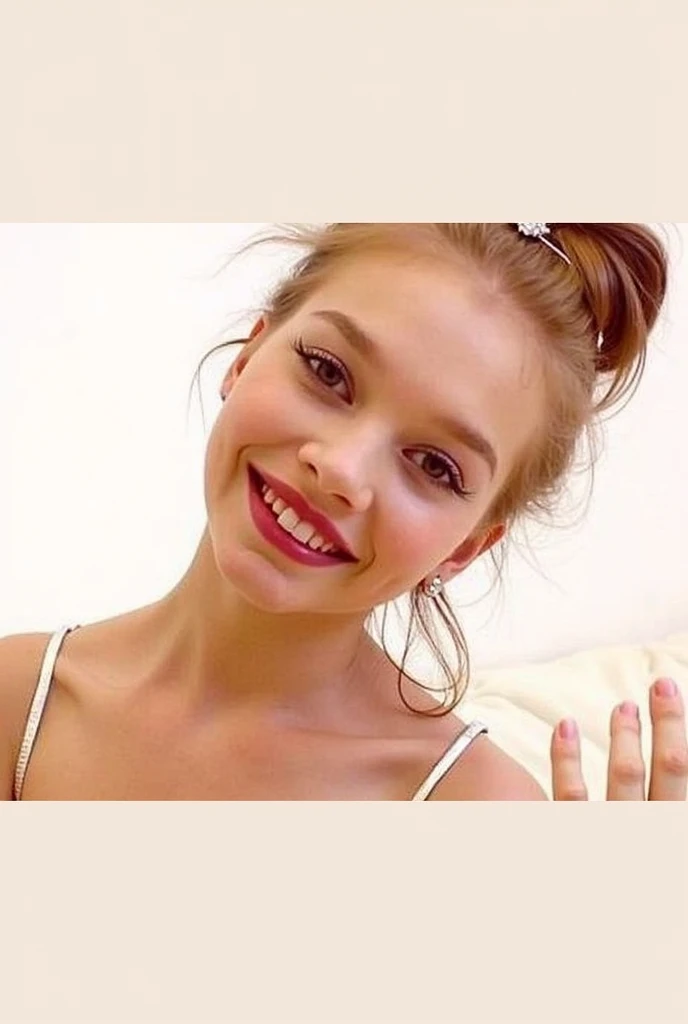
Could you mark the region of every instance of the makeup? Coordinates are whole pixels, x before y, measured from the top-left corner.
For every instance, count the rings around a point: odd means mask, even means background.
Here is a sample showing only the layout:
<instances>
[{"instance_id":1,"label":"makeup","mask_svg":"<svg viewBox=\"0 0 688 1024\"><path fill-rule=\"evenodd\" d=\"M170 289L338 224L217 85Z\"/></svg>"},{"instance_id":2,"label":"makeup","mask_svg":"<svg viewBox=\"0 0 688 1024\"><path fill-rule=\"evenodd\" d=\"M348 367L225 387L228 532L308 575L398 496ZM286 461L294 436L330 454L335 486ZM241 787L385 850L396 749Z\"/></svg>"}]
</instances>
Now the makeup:
<instances>
[{"instance_id":1,"label":"makeup","mask_svg":"<svg viewBox=\"0 0 688 1024\"><path fill-rule=\"evenodd\" d=\"M352 562L349 557L313 550L286 532L277 522L277 517L263 499L261 491L263 482L253 469L249 469L248 476L249 507L253 521L263 538L287 556L301 564L313 567L330 567Z\"/></svg>"}]
</instances>

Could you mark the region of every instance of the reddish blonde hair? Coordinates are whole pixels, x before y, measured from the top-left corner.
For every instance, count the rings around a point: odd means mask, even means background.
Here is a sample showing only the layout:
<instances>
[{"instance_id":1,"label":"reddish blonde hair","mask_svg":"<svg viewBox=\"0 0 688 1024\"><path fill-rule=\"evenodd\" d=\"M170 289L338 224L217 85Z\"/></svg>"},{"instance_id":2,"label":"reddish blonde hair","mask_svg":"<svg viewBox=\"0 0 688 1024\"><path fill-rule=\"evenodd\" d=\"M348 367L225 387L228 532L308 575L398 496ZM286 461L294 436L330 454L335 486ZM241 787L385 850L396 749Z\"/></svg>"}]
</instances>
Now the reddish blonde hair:
<instances>
[{"instance_id":1,"label":"reddish blonde hair","mask_svg":"<svg viewBox=\"0 0 688 1024\"><path fill-rule=\"evenodd\" d=\"M267 243L289 244L305 250L289 272L269 293L263 309L274 329L282 325L339 266L367 253L401 254L455 263L458 273L469 273L498 301L505 301L532 321L542 339L550 413L536 441L511 472L480 526L496 523L513 524L519 516L549 514L574 461L580 437L585 434L595 448L595 423L601 414L616 407L635 391L644 370L648 338L667 294L668 252L656 232L643 224L550 224L551 238L569 257L571 266L540 241L520 235L515 224L345 223L311 227L285 225L248 243L242 252ZM469 680L469 656L464 636L444 593L430 601L417 586L411 594L411 619L399 679L399 688L414 622L434 651L450 683L443 693L454 694L448 706L432 713L446 714L457 706ZM438 641L430 613L434 605L452 636L459 659L458 679L453 675ZM236 342L225 342L208 352L202 362L218 349Z\"/></svg>"}]
</instances>

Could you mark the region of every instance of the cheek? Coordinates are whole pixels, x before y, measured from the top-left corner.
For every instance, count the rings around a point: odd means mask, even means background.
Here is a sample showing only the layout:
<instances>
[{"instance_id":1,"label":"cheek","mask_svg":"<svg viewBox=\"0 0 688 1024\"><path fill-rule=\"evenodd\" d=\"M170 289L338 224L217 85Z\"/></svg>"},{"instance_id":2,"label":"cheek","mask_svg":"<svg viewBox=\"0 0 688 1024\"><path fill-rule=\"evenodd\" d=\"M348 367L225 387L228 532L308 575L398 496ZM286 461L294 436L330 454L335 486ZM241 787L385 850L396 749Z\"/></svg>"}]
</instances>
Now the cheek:
<instances>
[{"instance_id":1,"label":"cheek","mask_svg":"<svg viewBox=\"0 0 688 1024\"><path fill-rule=\"evenodd\" d=\"M460 534L471 532L466 510L459 508L450 510L433 507L432 501L423 502L414 498L410 489L405 491L401 485L396 492L396 499L381 509L375 530L375 548L380 558L389 564L397 565L400 576L425 570L429 562L439 561L460 542Z\"/></svg>"},{"instance_id":2,"label":"cheek","mask_svg":"<svg viewBox=\"0 0 688 1024\"><path fill-rule=\"evenodd\" d=\"M226 401L217 423L218 444L231 453L245 447L255 448L288 442L290 438L297 435L300 423L306 426L305 404L292 382L275 376L254 374L251 380L240 380Z\"/></svg>"}]
</instances>

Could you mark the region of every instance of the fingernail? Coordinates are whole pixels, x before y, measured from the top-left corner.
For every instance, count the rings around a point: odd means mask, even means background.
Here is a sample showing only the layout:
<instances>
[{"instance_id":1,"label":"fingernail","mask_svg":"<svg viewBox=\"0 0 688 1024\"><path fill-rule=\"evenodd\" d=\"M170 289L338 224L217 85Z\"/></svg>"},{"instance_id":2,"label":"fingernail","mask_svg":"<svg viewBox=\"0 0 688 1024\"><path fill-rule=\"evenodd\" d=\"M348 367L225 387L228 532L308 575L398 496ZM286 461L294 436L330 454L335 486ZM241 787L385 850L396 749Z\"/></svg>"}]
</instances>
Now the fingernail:
<instances>
[{"instance_id":1,"label":"fingernail","mask_svg":"<svg viewBox=\"0 0 688 1024\"><path fill-rule=\"evenodd\" d=\"M620 705L621 714L629 718L636 720L638 719L639 715L638 707L634 702L626 701Z\"/></svg>"},{"instance_id":2,"label":"fingernail","mask_svg":"<svg viewBox=\"0 0 688 1024\"><path fill-rule=\"evenodd\" d=\"M578 732L576 722L572 719L566 719L561 722L559 726L559 733L562 739L569 740L573 740L577 738Z\"/></svg>"},{"instance_id":3,"label":"fingernail","mask_svg":"<svg viewBox=\"0 0 688 1024\"><path fill-rule=\"evenodd\" d=\"M658 680L655 684L655 692L658 696L667 698L668 697L675 697L677 694L677 687L675 682L670 679L666 678Z\"/></svg>"}]
</instances>

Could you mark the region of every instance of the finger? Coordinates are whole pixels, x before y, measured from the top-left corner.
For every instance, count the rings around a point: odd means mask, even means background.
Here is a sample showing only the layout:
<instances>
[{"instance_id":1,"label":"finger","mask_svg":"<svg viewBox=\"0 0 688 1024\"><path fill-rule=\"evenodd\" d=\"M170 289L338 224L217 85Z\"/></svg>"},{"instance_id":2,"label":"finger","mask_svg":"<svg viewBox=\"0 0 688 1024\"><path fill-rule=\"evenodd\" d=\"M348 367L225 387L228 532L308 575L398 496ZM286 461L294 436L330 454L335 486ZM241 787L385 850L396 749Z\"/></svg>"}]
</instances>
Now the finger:
<instances>
[{"instance_id":1,"label":"finger","mask_svg":"<svg viewBox=\"0 0 688 1024\"><path fill-rule=\"evenodd\" d=\"M613 710L610 723L611 743L609 756L608 773L607 800L645 800L645 766L642 755L638 706L629 700Z\"/></svg>"},{"instance_id":2,"label":"finger","mask_svg":"<svg viewBox=\"0 0 688 1024\"><path fill-rule=\"evenodd\" d=\"M552 780L553 800L563 800L584 801L588 799L588 794L581 768L580 741L577 725L573 719L567 719L559 723L553 734L551 744Z\"/></svg>"},{"instance_id":3,"label":"finger","mask_svg":"<svg viewBox=\"0 0 688 1024\"><path fill-rule=\"evenodd\" d=\"M650 712L652 723L653 746L649 798L655 800L686 800L688 785L688 746L684 703L679 689L671 679L660 679L651 687L650 702Z\"/></svg>"}]
</instances>

